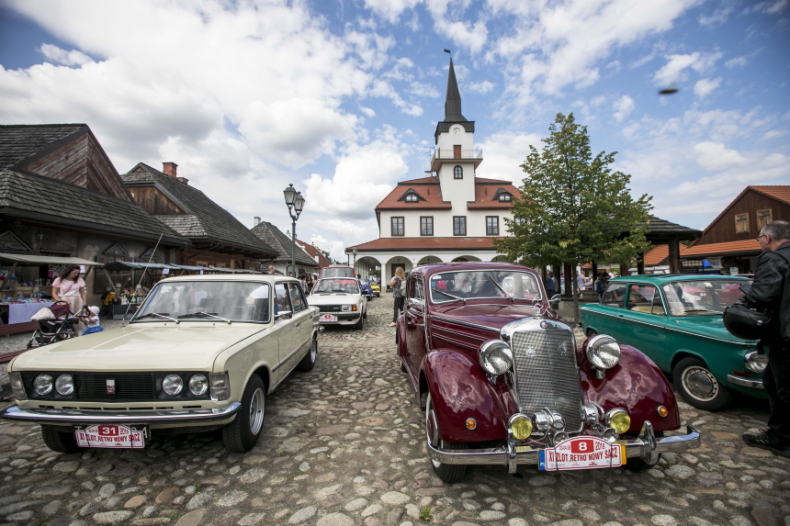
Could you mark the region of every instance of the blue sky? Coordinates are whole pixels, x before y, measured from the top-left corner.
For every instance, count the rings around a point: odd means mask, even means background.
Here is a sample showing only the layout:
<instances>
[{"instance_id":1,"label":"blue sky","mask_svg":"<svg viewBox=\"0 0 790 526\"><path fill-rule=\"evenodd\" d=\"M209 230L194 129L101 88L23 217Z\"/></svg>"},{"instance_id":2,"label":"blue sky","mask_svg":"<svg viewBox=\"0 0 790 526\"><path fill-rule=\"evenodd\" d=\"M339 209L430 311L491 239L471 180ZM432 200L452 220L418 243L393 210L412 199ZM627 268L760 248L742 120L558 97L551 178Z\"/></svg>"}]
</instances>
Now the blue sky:
<instances>
[{"instance_id":1,"label":"blue sky","mask_svg":"<svg viewBox=\"0 0 790 526\"><path fill-rule=\"evenodd\" d=\"M556 113L575 113L577 121L588 126L594 150L618 151L617 168L632 175L632 192L653 194L656 215L701 230L748 184L790 184L790 7L787 0L747 1L505 0L361 0L290 2L139 1L117 2L7 0L0 3L0 123L87 122L121 173L142 161L160 168L162 160L179 163L179 172L249 226L254 215L289 229L281 189L293 182L308 198L297 232L343 260L343 247L378 237L374 206L401 180L420 177L427 168L436 122L442 119L448 60L444 48L452 49L466 118L476 121L476 143L485 154L477 175L518 181L524 176L519 167L532 143L538 147ZM680 92L661 98L657 90L672 83Z\"/></svg>"}]
</instances>

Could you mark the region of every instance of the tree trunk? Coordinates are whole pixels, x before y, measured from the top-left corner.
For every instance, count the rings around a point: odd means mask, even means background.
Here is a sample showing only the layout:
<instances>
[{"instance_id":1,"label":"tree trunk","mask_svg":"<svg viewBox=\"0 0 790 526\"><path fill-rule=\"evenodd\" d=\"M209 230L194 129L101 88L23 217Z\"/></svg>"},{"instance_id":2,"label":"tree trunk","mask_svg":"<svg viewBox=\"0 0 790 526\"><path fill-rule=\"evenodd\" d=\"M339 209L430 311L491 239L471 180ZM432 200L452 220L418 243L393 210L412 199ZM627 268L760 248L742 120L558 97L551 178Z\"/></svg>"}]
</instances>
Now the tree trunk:
<instances>
[{"instance_id":1,"label":"tree trunk","mask_svg":"<svg viewBox=\"0 0 790 526\"><path fill-rule=\"evenodd\" d=\"M677 238L673 238L669 240L668 245L669 250L668 261L670 268L670 273L675 274L680 273L680 255L679 242Z\"/></svg>"},{"instance_id":2,"label":"tree trunk","mask_svg":"<svg viewBox=\"0 0 790 526\"><path fill-rule=\"evenodd\" d=\"M580 308L578 282L574 277L571 282L571 286L573 293L573 308L574 324L573 328L580 323ZM574 263L573 267L574 271L578 263Z\"/></svg>"},{"instance_id":3,"label":"tree trunk","mask_svg":"<svg viewBox=\"0 0 790 526\"><path fill-rule=\"evenodd\" d=\"M569 263L563 263L565 278L565 293L563 297L568 299L572 299L573 290L571 281L574 279L571 264Z\"/></svg>"}]
</instances>

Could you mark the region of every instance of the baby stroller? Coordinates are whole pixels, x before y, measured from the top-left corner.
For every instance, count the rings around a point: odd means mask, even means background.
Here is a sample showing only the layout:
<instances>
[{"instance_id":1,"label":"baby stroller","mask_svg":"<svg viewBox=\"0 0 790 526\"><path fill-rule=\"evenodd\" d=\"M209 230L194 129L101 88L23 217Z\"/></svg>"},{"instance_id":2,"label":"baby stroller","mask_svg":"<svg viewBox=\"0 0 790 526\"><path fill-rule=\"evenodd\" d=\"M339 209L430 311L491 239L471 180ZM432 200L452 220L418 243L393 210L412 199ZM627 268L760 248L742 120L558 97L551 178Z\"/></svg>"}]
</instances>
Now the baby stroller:
<instances>
[{"instance_id":1,"label":"baby stroller","mask_svg":"<svg viewBox=\"0 0 790 526\"><path fill-rule=\"evenodd\" d=\"M30 320L38 322L39 326L28 343L27 348L39 347L60 341L72 338L76 336L75 326L79 321L78 315L70 312L70 305L64 301L58 301L49 307L41 308Z\"/></svg>"}]
</instances>

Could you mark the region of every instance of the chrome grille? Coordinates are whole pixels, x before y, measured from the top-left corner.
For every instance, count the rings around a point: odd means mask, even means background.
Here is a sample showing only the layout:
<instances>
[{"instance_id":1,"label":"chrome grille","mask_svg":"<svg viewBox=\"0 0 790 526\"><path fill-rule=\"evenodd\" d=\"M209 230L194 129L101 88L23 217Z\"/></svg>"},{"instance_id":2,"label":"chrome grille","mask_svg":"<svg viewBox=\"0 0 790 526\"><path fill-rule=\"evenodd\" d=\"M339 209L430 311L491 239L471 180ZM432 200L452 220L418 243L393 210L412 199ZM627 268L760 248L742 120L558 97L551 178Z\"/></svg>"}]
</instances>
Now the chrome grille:
<instances>
[{"instance_id":1,"label":"chrome grille","mask_svg":"<svg viewBox=\"0 0 790 526\"><path fill-rule=\"evenodd\" d=\"M583 425L581 413L583 402L579 375L575 355L576 350L573 334L570 330L551 324L547 329L517 331L512 334L511 344L515 360L515 368L521 409L529 415L548 407L562 415L566 423L566 432L581 432Z\"/></svg>"}]
</instances>

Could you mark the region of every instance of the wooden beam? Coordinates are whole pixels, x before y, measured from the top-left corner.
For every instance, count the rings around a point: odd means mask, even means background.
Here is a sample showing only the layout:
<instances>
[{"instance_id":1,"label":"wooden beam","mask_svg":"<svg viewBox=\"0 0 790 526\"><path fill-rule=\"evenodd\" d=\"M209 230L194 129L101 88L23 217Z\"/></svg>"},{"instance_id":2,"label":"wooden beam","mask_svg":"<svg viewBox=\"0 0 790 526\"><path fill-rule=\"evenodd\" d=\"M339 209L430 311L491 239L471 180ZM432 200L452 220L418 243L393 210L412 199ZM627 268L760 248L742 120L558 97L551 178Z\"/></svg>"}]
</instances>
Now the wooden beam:
<instances>
[{"instance_id":1,"label":"wooden beam","mask_svg":"<svg viewBox=\"0 0 790 526\"><path fill-rule=\"evenodd\" d=\"M668 262L670 269L670 273L680 273L680 256L679 243L678 238L670 239L668 244L669 250Z\"/></svg>"}]
</instances>

